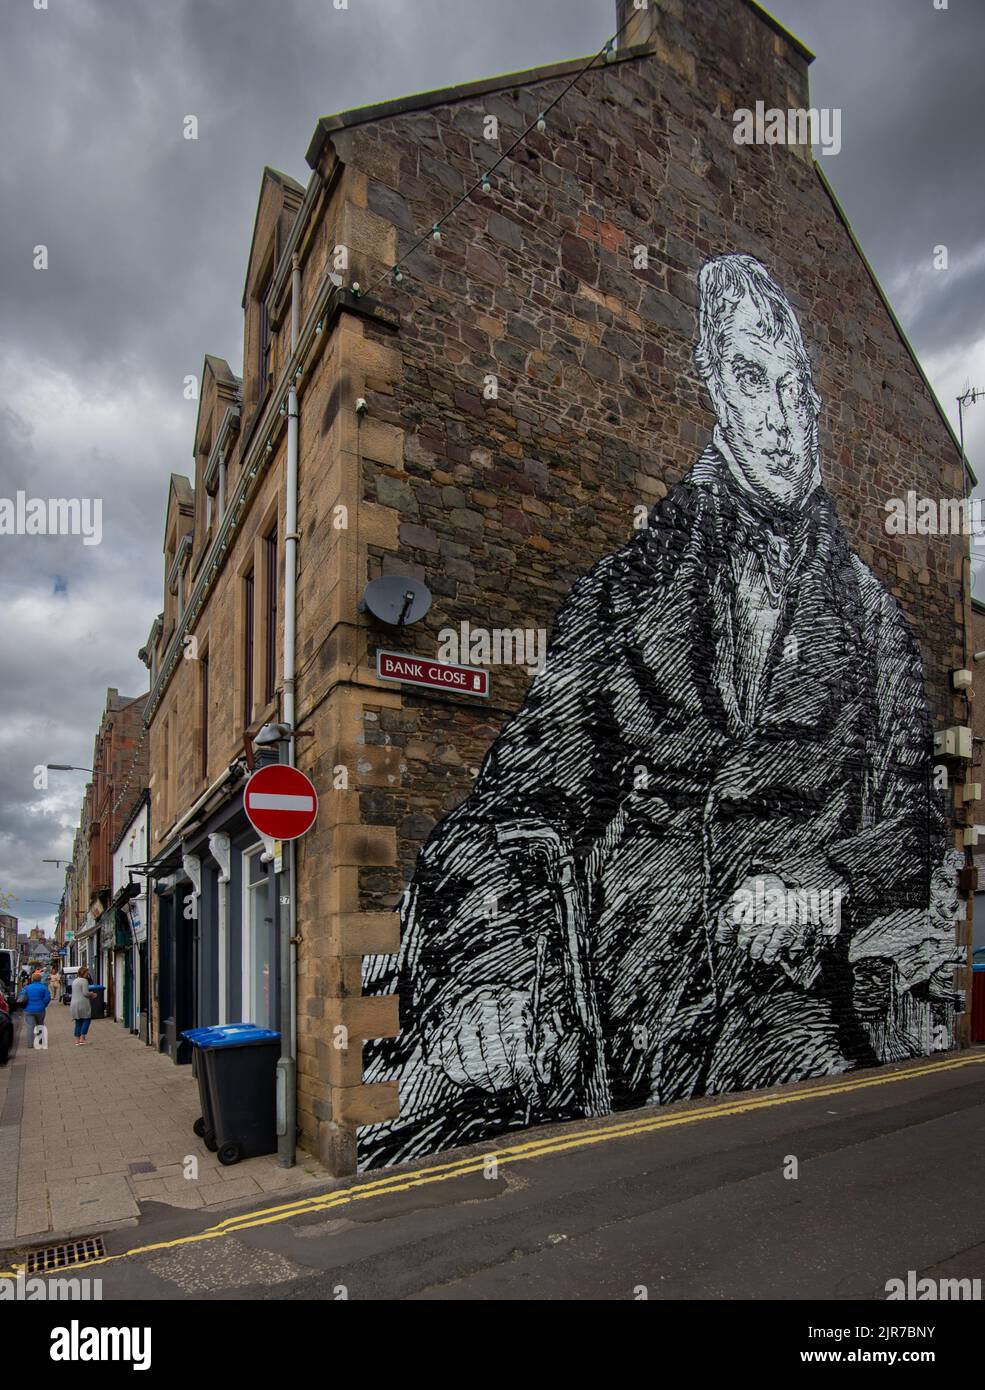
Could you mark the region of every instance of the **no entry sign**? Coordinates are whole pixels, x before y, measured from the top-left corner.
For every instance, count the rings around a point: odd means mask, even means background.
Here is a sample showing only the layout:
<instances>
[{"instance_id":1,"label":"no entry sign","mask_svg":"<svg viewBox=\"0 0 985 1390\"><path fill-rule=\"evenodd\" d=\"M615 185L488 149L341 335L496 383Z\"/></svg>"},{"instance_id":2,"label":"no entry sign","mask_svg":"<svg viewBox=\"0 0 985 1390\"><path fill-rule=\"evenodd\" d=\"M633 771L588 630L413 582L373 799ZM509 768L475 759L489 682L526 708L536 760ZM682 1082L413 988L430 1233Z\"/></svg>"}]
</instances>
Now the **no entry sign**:
<instances>
[{"instance_id":1,"label":"no entry sign","mask_svg":"<svg viewBox=\"0 0 985 1390\"><path fill-rule=\"evenodd\" d=\"M273 764L259 769L251 775L244 790L244 809L249 820L260 833L279 840L292 840L305 834L314 822L317 814L317 796L310 780L296 768L281 764Z\"/></svg>"},{"instance_id":2,"label":"no entry sign","mask_svg":"<svg viewBox=\"0 0 985 1390\"><path fill-rule=\"evenodd\" d=\"M485 697L489 696L489 673L479 668L448 663L426 658L378 649L377 654L377 674L382 679L441 689L452 692Z\"/></svg>"}]
</instances>

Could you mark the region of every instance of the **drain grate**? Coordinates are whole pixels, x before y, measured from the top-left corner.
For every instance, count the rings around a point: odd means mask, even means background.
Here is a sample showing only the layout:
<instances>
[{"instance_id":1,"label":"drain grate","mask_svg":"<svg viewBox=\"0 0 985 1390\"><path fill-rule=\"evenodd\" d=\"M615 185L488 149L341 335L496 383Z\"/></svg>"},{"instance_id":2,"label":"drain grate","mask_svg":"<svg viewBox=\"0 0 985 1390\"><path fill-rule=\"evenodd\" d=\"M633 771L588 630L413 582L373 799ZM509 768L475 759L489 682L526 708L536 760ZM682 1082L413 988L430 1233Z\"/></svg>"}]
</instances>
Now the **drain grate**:
<instances>
[{"instance_id":1,"label":"drain grate","mask_svg":"<svg viewBox=\"0 0 985 1390\"><path fill-rule=\"evenodd\" d=\"M25 1274L41 1274L83 1263L91 1259L106 1255L102 1237L94 1237L52 1246L28 1252Z\"/></svg>"}]
</instances>

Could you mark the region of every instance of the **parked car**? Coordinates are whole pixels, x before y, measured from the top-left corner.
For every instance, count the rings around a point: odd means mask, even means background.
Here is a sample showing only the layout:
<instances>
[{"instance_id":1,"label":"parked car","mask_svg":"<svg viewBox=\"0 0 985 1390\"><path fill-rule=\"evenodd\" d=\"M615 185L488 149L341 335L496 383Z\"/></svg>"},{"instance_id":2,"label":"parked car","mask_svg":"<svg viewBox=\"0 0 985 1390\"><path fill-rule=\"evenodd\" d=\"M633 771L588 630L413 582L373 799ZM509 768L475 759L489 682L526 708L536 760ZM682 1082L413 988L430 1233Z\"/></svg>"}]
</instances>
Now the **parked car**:
<instances>
[{"instance_id":1,"label":"parked car","mask_svg":"<svg viewBox=\"0 0 985 1390\"><path fill-rule=\"evenodd\" d=\"M11 1006L4 991L0 988L0 1066L6 1065L13 1039L13 1025L11 1015Z\"/></svg>"}]
</instances>

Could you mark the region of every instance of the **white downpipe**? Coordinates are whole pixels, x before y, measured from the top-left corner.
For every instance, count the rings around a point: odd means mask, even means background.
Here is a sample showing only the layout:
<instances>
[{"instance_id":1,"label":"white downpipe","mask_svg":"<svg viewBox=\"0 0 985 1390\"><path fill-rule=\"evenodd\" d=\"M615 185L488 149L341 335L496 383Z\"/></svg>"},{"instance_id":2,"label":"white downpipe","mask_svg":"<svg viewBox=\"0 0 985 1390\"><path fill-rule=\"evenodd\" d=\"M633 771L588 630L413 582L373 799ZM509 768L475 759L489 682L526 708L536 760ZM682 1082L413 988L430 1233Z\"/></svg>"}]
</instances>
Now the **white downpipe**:
<instances>
[{"instance_id":1,"label":"white downpipe","mask_svg":"<svg viewBox=\"0 0 985 1390\"><path fill-rule=\"evenodd\" d=\"M287 912L281 928L281 1009L282 1055L278 1065L283 1132L279 1136L279 1160L282 1166L294 1166L296 1144L296 1027L297 1023L296 956L296 862L293 842L288 842L286 849ZM299 439L298 396L293 380L288 393L286 492L285 506L284 661L283 720L293 731L296 719L296 602ZM291 353L296 351L300 328L301 278L299 257L295 253L292 259L291 297ZM295 765L295 739L287 741L286 755L288 765Z\"/></svg>"},{"instance_id":2,"label":"white downpipe","mask_svg":"<svg viewBox=\"0 0 985 1390\"><path fill-rule=\"evenodd\" d=\"M296 599L298 472L298 399L293 381L288 395L286 500L285 505L284 689L283 710L284 721L293 729L295 724L296 626ZM299 261L296 255L293 259L291 307L291 352L295 351L299 335L301 280ZM292 738L288 762L294 764L294 742Z\"/></svg>"},{"instance_id":3,"label":"white downpipe","mask_svg":"<svg viewBox=\"0 0 985 1390\"><path fill-rule=\"evenodd\" d=\"M220 876L218 886L217 956L218 960L218 1021L221 1026L229 1022L228 1007L228 971L227 964L228 942L228 916L229 880Z\"/></svg>"}]
</instances>

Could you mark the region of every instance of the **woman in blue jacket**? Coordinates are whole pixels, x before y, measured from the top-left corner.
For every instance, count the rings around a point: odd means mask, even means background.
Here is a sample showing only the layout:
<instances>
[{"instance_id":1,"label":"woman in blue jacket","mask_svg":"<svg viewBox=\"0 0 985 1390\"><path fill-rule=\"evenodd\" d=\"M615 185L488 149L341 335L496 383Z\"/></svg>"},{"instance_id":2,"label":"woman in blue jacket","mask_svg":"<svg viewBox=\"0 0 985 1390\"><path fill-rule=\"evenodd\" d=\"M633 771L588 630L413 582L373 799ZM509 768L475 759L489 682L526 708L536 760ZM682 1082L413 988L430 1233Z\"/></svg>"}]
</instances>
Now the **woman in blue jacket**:
<instances>
[{"instance_id":1,"label":"woman in blue jacket","mask_svg":"<svg viewBox=\"0 0 985 1390\"><path fill-rule=\"evenodd\" d=\"M47 1006L51 1001L50 991L43 981L41 972L37 970L30 984L26 986L23 994L24 1000L24 1011L28 1026L31 1030L31 1043L33 1046L34 1032L35 1028L44 1024Z\"/></svg>"}]
</instances>

